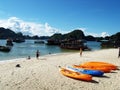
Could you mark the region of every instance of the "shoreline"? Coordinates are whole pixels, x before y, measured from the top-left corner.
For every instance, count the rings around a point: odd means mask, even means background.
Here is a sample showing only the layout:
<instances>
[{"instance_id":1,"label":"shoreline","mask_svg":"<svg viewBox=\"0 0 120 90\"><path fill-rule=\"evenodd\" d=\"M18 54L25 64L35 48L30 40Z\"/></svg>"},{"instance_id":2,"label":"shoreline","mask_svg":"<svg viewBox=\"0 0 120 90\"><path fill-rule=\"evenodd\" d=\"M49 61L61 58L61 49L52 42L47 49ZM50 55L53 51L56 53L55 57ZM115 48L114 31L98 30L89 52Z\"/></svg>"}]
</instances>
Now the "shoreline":
<instances>
[{"instance_id":1,"label":"shoreline","mask_svg":"<svg viewBox=\"0 0 120 90\"><path fill-rule=\"evenodd\" d=\"M26 58L20 58L16 61L12 60L11 62L7 61L3 62L0 61L0 90L120 90L119 82L120 80L120 70L116 70L111 72L112 73L105 73L103 77L93 77L93 81L91 82L86 82L79 80L72 79L64 76L59 72L59 70L58 66L64 67L73 65L74 64L78 64L83 63L89 61L102 61L114 64L115 65L120 66L120 58L117 57L118 53L118 49L103 49L105 50L87 51L83 52L83 54L81 58L79 52L71 53L62 53L53 55L41 56L39 60L38 61L35 57L30 59L31 60L26 60ZM16 67L17 64L20 64L20 67Z\"/></svg>"},{"instance_id":2,"label":"shoreline","mask_svg":"<svg viewBox=\"0 0 120 90\"><path fill-rule=\"evenodd\" d=\"M57 55L61 55L73 53L72 51L68 52L64 52L58 53L48 54L40 56L40 57L44 57ZM18 57L10 59L4 59L2 60L1 58L0 63L3 62L12 61L16 61L22 59L27 59L27 56L25 57L16 58ZM86 52L92 52L97 51L104 50L106 49L99 49L97 50L85 51L83 51L83 53ZM32 56L30 57L35 59L37 57L34 56ZM79 49L78 51L74 51L74 53L79 53Z\"/></svg>"},{"instance_id":3,"label":"shoreline","mask_svg":"<svg viewBox=\"0 0 120 90\"><path fill-rule=\"evenodd\" d=\"M27 58L29 56L34 57L36 53L36 50L39 50L41 53L41 55L48 55L50 53L60 53L64 52L62 53L67 52L73 52L74 50L61 49L59 46L51 46L44 44L39 44L41 45L34 44L34 40L26 40L26 42L24 43L19 44L19 45L16 43L14 43L14 46L11 51L7 53L1 52L0 53L0 61L4 60L20 58ZM89 47L92 48L94 49L92 50L96 50L100 48L99 43L97 42L88 42ZM2 40L1 42L2 44L6 44L6 41ZM97 47L94 47L95 46Z\"/></svg>"},{"instance_id":4,"label":"shoreline","mask_svg":"<svg viewBox=\"0 0 120 90\"><path fill-rule=\"evenodd\" d=\"M52 56L56 56L69 54L73 52L61 52L63 53L58 53L48 54L40 56L38 57L40 58ZM0 60L0 64L2 62L9 62L10 61L11 62L18 61L22 59L23 60L28 60L26 56L26 59L24 56L23 58L19 58L9 59ZM35 55L33 58L32 55L30 61L32 59L36 59ZM79 51L78 50L78 52L79 52ZM76 53L77 53L77 52L76 51Z\"/></svg>"},{"instance_id":5,"label":"shoreline","mask_svg":"<svg viewBox=\"0 0 120 90\"><path fill-rule=\"evenodd\" d=\"M43 55L39 56L41 57L53 55L65 54L69 53L67 54L71 53L76 52L76 53L80 51L79 50L77 51L72 51L64 52L52 53L48 54L50 53ZM28 56L24 57L26 56L22 57L17 57L9 59L0 59L0 63L2 61L15 60L22 59L23 58L27 58L29 55ZM31 58L35 58L35 54L34 56L30 56Z\"/></svg>"}]
</instances>

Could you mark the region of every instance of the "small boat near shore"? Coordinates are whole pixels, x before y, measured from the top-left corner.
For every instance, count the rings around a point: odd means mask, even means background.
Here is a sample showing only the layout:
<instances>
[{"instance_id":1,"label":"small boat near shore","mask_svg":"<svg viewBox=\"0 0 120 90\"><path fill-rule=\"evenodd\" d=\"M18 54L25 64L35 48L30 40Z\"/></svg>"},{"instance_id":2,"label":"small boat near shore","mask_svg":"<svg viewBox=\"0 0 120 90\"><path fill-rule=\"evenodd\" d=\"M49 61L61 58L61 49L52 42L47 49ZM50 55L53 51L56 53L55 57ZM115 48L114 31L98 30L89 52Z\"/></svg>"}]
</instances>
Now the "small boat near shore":
<instances>
[{"instance_id":1,"label":"small boat near shore","mask_svg":"<svg viewBox=\"0 0 120 90\"><path fill-rule=\"evenodd\" d=\"M6 46L13 46L14 45L12 39L7 39L6 42Z\"/></svg>"},{"instance_id":2,"label":"small boat near shore","mask_svg":"<svg viewBox=\"0 0 120 90\"><path fill-rule=\"evenodd\" d=\"M37 40L33 42L36 44L44 44L45 42L41 40Z\"/></svg>"},{"instance_id":3,"label":"small boat near shore","mask_svg":"<svg viewBox=\"0 0 120 90\"><path fill-rule=\"evenodd\" d=\"M20 38L16 38L12 40L14 41L12 42L20 43L25 42L25 39Z\"/></svg>"},{"instance_id":4,"label":"small boat near shore","mask_svg":"<svg viewBox=\"0 0 120 90\"><path fill-rule=\"evenodd\" d=\"M83 40L76 40L72 39L74 40L71 39L69 40L65 40L61 41L61 43L60 47L63 49L67 49L76 50L80 50L81 47L82 49L82 50L86 51L90 51L92 49L88 48L88 46L83 43L87 42Z\"/></svg>"}]
</instances>

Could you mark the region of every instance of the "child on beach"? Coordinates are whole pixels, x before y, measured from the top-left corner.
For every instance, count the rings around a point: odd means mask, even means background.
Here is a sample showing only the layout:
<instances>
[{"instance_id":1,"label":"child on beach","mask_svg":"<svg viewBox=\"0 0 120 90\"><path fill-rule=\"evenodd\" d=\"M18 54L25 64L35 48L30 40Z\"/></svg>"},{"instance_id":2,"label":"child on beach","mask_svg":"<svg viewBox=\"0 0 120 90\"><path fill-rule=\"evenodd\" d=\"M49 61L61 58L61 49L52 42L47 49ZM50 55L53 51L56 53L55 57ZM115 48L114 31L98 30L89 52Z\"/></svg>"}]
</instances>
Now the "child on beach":
<instances>
[{"instance_id":1,"label":"child on beach","mask_svg":"<svg viewBox=\"0 0 120 90\"><path fill-rule=\"evenodd\" d=\"M38 49L36 53L36 58L39 59L40 53Z\"/></svg>"}]
</instances>

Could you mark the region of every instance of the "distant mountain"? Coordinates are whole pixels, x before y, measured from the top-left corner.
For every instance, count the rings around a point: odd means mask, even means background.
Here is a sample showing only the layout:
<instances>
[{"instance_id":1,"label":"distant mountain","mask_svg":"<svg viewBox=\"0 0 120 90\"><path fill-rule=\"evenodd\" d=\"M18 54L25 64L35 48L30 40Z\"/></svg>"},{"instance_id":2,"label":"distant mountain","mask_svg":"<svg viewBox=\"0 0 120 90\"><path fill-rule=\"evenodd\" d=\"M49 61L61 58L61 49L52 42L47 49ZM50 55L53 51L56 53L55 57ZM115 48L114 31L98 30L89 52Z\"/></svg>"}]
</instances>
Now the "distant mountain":
<instances>
[{"instance_id":1,"label":"distant mountain","mask_svg":"<svg viewBox=\"0 0 120 90\"><path fill-rule=\"evenodd\" d=\"M13 31L9 29L6 29L2 27L0 27L0 39L8 39L9 38L14 39L18 38L23 39L48 39L50 37L48 36L40 36L40 37L36 35L37 36L32 36L32 37L28 35L24 35L20 32L16 33Z\"/></svg>"},{"instance_id":2,"label":"distant mountain","mask_svg":"<svg viewBox=\"0 0 120 90\"><path fill-rule=\"evenodd\" d=\"M120 47L120 32L119 32L115 34L110 37L110 41L114 42L116 47Z\"/></svg>"},{"instance_id":3,"label":"distant mountain","mask_svg":"<svg viewBox=\"0 0 120 90\"><path fill-rule=\"evenodd\" d=\"M53 40L59 39L57 40L70 39L75 39L76 40L81 39L85 39L85 36L82 30L73 30L72 32L65 34L63 34L63 35L59 33L60 34L55 34L50 37L50 39L55 39Z\"/></svg>"},{"instance_id":4,"label":"distant mountain","mask_svg":"<svg viewBox=\"0 0 120 90\"><path fill-rule=\"evenodd\" d=\"M96 41L96 38L90 35L89 35L84 38L88 41Z\"/></svg>"},{"instance_id":5,"label":"distant mountain","mask_svg":"<svg viewBox=\"0 0 120 90\"><path fill-rule=\"evenodd\" d=\"M10 29L0 28L0 39L15 38L17 37L17 34L11 30Z\"/></svg>"},{"instance_id":6,"label":"distant mountain","mask_svg":"<svg viewBox=\"0 0 120 90\"><path fill-rule=\"evenodd\" d=\"M82 30L74 30L71 32L63 35L63 37L69 39L69 38L78 39L85 39L85 36Z\"/></svg>"},{"instance_id":7,"label":"distant mountain","mask_svg":"<svg viewBox=\"0 0 120 90\"><path fill-rule=\"evenodd\" d=\"M17 38L24 39L24 37L22 33L20 32L16 33L13 31L9 29L6 29L1 27L0 30L0 39L9 39L7 38L16 39Z\"/></svg>"},{"instance_id":8,"label":"distant mountain","mask_svg":"<svg viewBox=\"0 0 120 90\"><path fill-rule=\"evenodd\" d=\"M24 36L21 32L16 33L13 31L9 29L6 29L2 27L0 27L0 39L6 39L10 38L13 39L17 38L21 38L24 39L22 38L27 39L49 39L58 40L73 39L77 40L80 39L84 39L88 41L95 41L95 40L99 41L105 39L106 40L110 40L110 41L115 43L116 46L120 46L120 32L118 32L115 34L108 37L102 38L104 37L95 37L88 35L89 36L85 36L82 30L73 30L72 32L64 34L58 33L55 34L50 37L48 36L40 36L40 37L36 35L37 36L32 36L32 37L28 35Z\"/></svg>"}]
</instances>

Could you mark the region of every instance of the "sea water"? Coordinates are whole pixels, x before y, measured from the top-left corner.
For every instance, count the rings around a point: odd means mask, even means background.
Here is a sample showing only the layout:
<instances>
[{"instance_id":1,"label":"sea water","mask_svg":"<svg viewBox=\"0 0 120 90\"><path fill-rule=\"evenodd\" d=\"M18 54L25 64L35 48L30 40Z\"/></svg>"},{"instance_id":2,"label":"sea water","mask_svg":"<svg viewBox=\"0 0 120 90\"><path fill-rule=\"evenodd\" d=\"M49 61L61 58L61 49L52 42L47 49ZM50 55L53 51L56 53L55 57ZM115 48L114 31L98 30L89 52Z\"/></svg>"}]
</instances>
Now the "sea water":
<instances>
[{"instance_id":1,"label":"sea water","mask_svg":"<svg viewBox=\"0 0 120 90\"><path fill-rule=\"evenodd\" d=\"M10 52L4 52L0 51L0 61L13 59L22 58L27 58L28 56L35 57L37 49L38 50L40 51L40 54L41 56L50 54L54 54L66 52L76 52L72 50L61 49L59 46L52 46L44 44L35 44L34 41L36 40L26 40L25 42L21 43L17 43L13 42L14 45L13 46ZM100 49L100 43L98 42L88 42L86 43L88 47L89 47L93 50L97 50ZM6 40L0 40L0 45L1 45L5 46L6 44Z\"/></svg>"}]
</instances>

